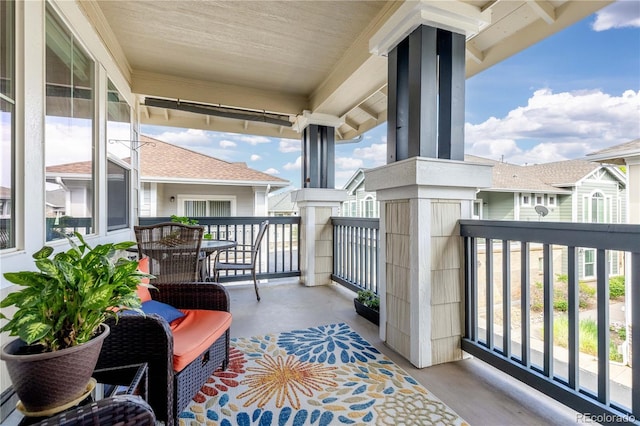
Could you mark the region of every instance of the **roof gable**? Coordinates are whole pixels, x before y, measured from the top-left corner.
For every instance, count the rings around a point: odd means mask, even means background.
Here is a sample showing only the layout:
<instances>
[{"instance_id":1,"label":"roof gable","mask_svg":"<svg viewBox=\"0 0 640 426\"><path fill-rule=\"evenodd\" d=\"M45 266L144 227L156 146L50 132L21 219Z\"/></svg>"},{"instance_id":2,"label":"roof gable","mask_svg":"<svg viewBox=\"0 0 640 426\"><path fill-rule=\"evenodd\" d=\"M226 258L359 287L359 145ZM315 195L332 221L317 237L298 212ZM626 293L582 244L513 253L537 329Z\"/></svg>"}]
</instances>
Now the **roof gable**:
<instances>
[{"instance_id":1,"label":"roof gable","mask_svg":"<svg viewBox=\"0 0 640 426\"><path fill-rule=\"evenodd\" d=\"M206 180L232 182L253 182L263 184L269 184L279 187L287 186L289 182L283 179L247 167L245 163L232 163L215 158L146 136L142 134L141 139L143 143L140 149L141 179L146 180L153 180L153 178L162 178L166 180L174 179L178 181L191 180Z\"/></svg>"}]
</instances>

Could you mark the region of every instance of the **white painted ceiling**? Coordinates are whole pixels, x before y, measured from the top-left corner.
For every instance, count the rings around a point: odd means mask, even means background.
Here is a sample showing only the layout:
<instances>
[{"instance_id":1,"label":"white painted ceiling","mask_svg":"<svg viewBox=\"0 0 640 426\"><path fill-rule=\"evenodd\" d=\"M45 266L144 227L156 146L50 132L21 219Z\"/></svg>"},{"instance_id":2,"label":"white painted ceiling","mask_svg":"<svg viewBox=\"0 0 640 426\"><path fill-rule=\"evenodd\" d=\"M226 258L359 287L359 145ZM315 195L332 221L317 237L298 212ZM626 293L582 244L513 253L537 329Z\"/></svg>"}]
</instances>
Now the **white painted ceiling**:
<instances>
[{"instance_id":1,"label":"white painted ceiling","mask_svg":"<svg viewBox=\"0 0 640 426\"><path fill-rule=\"evenodd\" d=\"M141 104L149 97L281 114L291 121L305 110L337 116L345 123L337 128L337 139L351 139L385 121L387 108L386 89L387 68L386 58L369 54L369 40L403 2L396 1L211 1L96 0L78 1L129 81ZM593 13L612 1L554 0L463 0L480 11L491 10L491 23L475 36L467 40L467 78ZM140 119L142 123L295 138L299 137L291 127L191 113L155 107L140 106ZM453 2L457 0L444 0L431 3Z\"/></svg>"}]
</instances>

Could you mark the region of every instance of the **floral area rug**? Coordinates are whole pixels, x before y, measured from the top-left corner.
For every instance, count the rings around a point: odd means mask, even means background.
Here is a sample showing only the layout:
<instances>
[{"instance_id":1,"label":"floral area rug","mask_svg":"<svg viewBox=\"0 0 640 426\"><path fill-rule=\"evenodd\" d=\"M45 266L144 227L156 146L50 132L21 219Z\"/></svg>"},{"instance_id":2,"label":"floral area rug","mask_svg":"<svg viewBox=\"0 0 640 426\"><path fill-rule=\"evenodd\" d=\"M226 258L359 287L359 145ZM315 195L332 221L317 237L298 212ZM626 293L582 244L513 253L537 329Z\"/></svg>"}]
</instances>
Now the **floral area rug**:
<instances>
[{"instance_id":1,"label":"floral area rug","mask_svg":"<svg viewBox=\"0 0 640 426\"><path fill-rule=\"evenodd\" d=\"M404 371L372 346L346 324L333 324L258 337L233 339L228 370L215 372L180 417L180 426L207 425L294 425L341 425L364 424L393 425L468 425L465 421Z\"/></svg>"}]
</instances>

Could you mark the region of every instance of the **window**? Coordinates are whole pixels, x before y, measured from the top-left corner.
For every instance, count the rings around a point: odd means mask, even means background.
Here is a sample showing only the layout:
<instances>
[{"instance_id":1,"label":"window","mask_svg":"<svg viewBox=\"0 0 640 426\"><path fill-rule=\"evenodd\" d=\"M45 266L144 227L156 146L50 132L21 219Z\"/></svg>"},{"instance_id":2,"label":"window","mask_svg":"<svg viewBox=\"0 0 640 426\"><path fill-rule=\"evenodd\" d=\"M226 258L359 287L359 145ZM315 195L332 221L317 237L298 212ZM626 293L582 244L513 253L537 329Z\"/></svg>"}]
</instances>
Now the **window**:
<instances>
[{"instance_id":1,"label":"window","mask_svg":"<svg viewBox=\"0 0 640 426\"><path fill-rule=\"evenodd\" d=\"M355 217L357 216L357 202L355 201L351 201L350 204L350 215L348 216Z\"/></svg>"},{"instance_id":2,"label":"window","mask_svg":"<svg viewBox=\"0 0 640 426\"><path fill-rule=\"evenodd\" d=\"M605 222L605 199L602 193L596 191L591 197L591 222L596 223L601 223Z\"/></svg>"},{"instance_id":3,"label":"window","mask_svg":"<svg viewBox=\"0 0 640 426\"><path fill-rule=\"evenodd\" d=\"M107 165L107 227L109 231L129 227L130 197L131 133L131 115L129 106L110 80L108 81L107 96L107 154L108 158Z\"/></svg>"},{"instance_id":4,"label":"window","mask_svg":"<svg viewBox=\"0 0 640 426\"><path fill-rule=\"evenodd\" d=\"M107 173L107 230L113 230L129 227L129 199L130 177L130 170L111 160L107 160Z\"/></svg>"},{"instance_id":5,"label":"window","mask_svg":"<svg viewBox=\"0 0 640 426\"><path fill-rule=\"evenodd\" d=\"M544 199L543 195L537 194L535 196L535 205L544 205Z\"/></svg>"},{"instance_id":6,"label":"window","mask_svg":"<svg viewBox=\"0 0 640 426\"><path fill-rule=\"evenodd\" d=\"M375 217L374 206L375 202L372 196L371 197L370 195L365 198L364 203L364 209L365 217L370 218Z\"/></svg>"},{"instance_id":7,"label":"window","mask_svg":"<svg viewBox=\"0 0 640 426\"><path fill-rule=\"evenodd\" d=\"M476 219L482 219L482 206L483 200L479 199L481 200L474 200L473 205L473 218Z\"/></svg>"},{"instance_id":8,"label":"window","mask_svg":"<svg viewBox=\"0 0 640 426\"><path fill-rule=\"evenodd\" d=\"M46 94L45 147L46 203L45 208L47 240L59 239L75 231L86 234L94 232L94 141L93 137L94 121L94 64L71 33L47 5L46 24Z\"/></svg>"},{"instance_id":9,"label":"window","mask_svg":"<svg viewBox=\"0 0 640 426\"><path fill-rule=\"evenodd\" d=\"M591 277L595 276L595 259L596 255L595 253L595 249L584 249L584 262L583 267L584 277Z\"/></svg>"},{"instance_id":10,"label":"window","mask_svg":"<svg viewBox=\"0 0 640 426\"><path fill-rule=\"evenodd\" d=\"M214 199L195 199L186 197L181 199L182 201L182 211L178 214L179 216L196 217L229 217L235 215L235 200L223 199L216 200Z\"/></svg>"},{"instance_id":11,"label":"window","mask_svg":"<svg viewBox=\"0 0 640 426\"><path fill-rule=\"evenodd\" d=\"M521 199L521 205L526 206L530 206L531 204L531 198L530 194L522 194Z\"/></svg>"},{"instance_id":12,"label":"window","mask_svg":"<svg viewBox=\"0 0 640 426\"><path fill-rule=\"evenodd\" d=\"M551 206L556 206L556 197L553 195L548 195L548 205Z\"/></svg>"},{"instance_id":13,"label":"window","mask_svg":"<svg viewBox=\"0 0 640 426\"><path fill-rule=\"evenodd\" d=\"M14 22L15 18L13 1L1 1L0 6L0 126L2 130L0 134L0 250L15 247L15 207L14 172L15 134L14 126L15 122L15 92L14 88L15 76L15 65Z\"/></svg>"}]
</instances>

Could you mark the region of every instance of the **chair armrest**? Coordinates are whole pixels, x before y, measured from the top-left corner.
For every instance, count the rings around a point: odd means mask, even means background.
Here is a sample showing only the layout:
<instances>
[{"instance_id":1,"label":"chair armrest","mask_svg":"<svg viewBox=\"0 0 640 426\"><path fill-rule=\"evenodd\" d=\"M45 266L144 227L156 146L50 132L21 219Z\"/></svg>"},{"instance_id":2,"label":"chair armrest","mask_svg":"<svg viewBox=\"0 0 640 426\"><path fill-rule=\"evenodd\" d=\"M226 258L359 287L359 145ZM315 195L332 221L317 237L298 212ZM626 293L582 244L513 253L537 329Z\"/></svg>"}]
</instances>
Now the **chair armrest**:
<instances>
[{"instance_id":1,"label":"chair armrest","mask_svg":"<svg viewBox=\"0 0 640 426\"><path fill-rule=\"evenodd\" d=\"M179 309L202 309L223 311L230 312L230 298L227 289L223 286L217 283L211 282L193 282L189 283L158 283L153 285L158 288L158 292L152 292L153 299L170 305Z\"/></svg>"},{"instance_id":2,"label":"chair armrest","mask_svg":"<svg viewBox=\"0 0 640 426\"><path fill-rule=\"evenodd\" d=\"M104 340L96 368L109 368L146 362L148 366L148 381L149 402L160 419L166 419L172 411L174 390L173 350L173 336L167 321L155 314L148 315L120 315L117 322L112 318L107 320L110 330L109 336Z\"/></svg>"}]
</instances>

